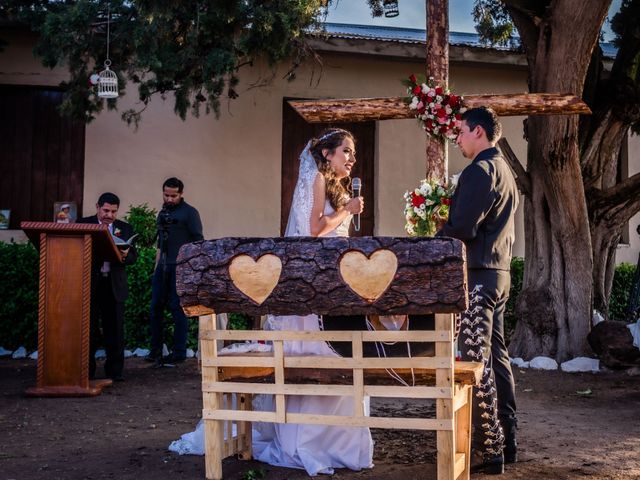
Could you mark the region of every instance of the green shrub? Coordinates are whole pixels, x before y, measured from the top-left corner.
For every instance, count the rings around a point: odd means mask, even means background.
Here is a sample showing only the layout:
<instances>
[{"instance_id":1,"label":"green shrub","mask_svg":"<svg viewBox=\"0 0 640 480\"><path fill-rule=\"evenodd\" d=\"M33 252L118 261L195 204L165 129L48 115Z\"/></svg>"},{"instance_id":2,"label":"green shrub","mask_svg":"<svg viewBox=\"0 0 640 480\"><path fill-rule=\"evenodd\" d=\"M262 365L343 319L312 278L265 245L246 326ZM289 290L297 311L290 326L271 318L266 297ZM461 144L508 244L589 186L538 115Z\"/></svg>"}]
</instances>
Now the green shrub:
<instances>
[{"instance_id":1,"label":"green shrub","mask_svg":"<svg viewBox=\"0 0 640 480\"><path fill-rule=\"evenodd\" d=\"M129 206L129 210L123 219L132 226L134 231L138 236L135 241L136 246L141 247L151 247L155 246L156 231L156 223L157 211L154 209L149 207L147 203L136 206Z\"/></svg>"},{"instance_id":2,"label":"green shrub","mask_svg":"<svg viewBox=\"0 0 640 480\"><path fill-rule=\"evenodd\" d=\"M149 247L137 247L138 255L138 259L135 264L127 266L127 270L129 291L129 295L125 303L125 332L126 338L125 342L128 347L148 347L150 339L150 317L151 287L151 278L154 268L156 252L155 248Z\"/></svg>"},{"instance_id":3,"label":"green shrub","mask_svg":"<svg viewBox=\"0 0 640 480\"><path fill-rule=\"evenodd\" d=\"M619 321L628 321L626 314L629 298L629 293L636 274L636 265L628 263L621 263L616 268L613 281L611 295L609 301L609 319Z\"/></svg>"},{"instance_id":4,"label":"green shrub","mask_svg":"<svg viewBox=\"0 0 640 480\"><path fill-rule=\"evenodd\" d=\"M0 346L10 350L23 346L30 350L34 350L37 346L38 307L39 256L36 249L30 244L0 243L0 306Z\"/></svg>"},{"instance_id":5,"label":"green shrub","mask_svg":"<svg viewBox=\"0 0 640 480\"><path fill-rule=\"evenodd\" d=\"M517 321L517 317L515 309L518 296L519 296L522 286L524 267L524 258L520 257L514 257L511 262L511 284L509 296L505 309L504 324L504 328L505 340L508 341L515 329Z\"/></svg>"}]
</instances>

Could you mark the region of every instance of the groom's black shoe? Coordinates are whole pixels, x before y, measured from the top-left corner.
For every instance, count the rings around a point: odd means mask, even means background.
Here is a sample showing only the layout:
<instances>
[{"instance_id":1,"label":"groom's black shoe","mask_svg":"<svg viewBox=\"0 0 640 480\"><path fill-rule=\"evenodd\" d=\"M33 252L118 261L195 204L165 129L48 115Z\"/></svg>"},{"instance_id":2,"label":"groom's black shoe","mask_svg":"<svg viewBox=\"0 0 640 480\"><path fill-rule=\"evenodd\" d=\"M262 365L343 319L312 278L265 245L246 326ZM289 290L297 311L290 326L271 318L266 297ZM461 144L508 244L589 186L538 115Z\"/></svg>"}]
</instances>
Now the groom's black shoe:
<instances>
[{"instance_id":1,"label":"groom's black shoe","mask_svg":"<svg viewBox=\"0 0 640 480\"><path fill-rule=\"evenodd\" d=\"M503 429L505 439L504 444L504 464L516 463L518 461L517 450L516 432L517 430L517 419L506 417L500 417L500 422Z\"/></svg>"},{"instance_id":2,"label":"groom's black shoe","mask_svg":"<svg viewBox=\"0 0 640 480\"><path fill-rule=\"evenodd\" d=\"M490 456L484 455L480 452L474 450L471 454L471 464L470 469L472 474L476 473L480 473L492 475L504 474L504 458L502 455L494 456Z\"/></svg>"}]
</instances>

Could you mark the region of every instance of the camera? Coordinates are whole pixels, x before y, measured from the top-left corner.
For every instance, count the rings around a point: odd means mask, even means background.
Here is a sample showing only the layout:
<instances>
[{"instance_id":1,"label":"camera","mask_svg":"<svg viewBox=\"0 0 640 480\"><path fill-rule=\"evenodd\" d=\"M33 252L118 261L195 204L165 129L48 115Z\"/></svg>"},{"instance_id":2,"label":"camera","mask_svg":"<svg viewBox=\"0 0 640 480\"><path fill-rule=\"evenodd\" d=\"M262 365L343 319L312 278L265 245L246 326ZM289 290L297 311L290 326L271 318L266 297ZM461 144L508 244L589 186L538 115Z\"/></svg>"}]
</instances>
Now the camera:
<instances>
[{"instance_id":1,"label":"camera","mask_svg":"<svg viewBox=\"0 0 640 480\"><path fill-rule=\"evenodd\" d=\"M160 211L160 212L158 216L158 224L161 226L165 226L173 224L177 222L177 220L173 218L172 219L171 213L168 209L164 208Z\"/></svg>"}]
</instances>

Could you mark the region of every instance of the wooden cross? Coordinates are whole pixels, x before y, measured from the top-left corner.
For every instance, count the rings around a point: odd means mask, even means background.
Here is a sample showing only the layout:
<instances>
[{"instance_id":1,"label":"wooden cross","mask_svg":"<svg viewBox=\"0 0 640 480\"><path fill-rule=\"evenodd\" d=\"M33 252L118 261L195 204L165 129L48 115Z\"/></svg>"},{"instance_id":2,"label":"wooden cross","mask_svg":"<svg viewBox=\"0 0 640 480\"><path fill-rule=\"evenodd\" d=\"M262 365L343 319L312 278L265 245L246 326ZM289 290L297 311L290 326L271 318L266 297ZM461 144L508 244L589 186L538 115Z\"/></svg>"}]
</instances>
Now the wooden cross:
<instances>
[{"instance_id":1,"label":"wooden cross","mask_svg":"<svg viewBox=\"0 0 640 480\"><path fill-rule=\"evenodd\" d=\"M339 99L308 101L289 101L290 105L309 123L332 122L357 122L377 120L414 118L415 113L409 109L402 97L381 98ZM491 107L499 116L533 115L582 114L591 114L590 109L581 99L572 94L542 93L529 93L531 94L464 95L464 107L469 108L481 106ZM449 69L449 41L448 0L425 0L427 12L427 66L427 76L434 78L436 84L443 86L448 85ZM445 141L428 136L426 155L426 167L427 175L439 179L447 179L447 150Z\"/></svg>"}]
</instances>

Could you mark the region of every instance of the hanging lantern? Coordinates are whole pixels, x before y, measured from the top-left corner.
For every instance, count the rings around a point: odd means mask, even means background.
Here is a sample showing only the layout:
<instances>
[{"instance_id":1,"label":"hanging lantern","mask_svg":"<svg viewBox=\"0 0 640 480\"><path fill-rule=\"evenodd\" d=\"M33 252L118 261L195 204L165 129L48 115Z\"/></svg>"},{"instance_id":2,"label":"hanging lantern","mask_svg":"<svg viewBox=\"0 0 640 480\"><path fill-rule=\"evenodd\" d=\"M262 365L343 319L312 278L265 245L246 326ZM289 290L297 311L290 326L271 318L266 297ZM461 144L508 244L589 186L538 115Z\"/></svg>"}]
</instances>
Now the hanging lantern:
<instances>
[{"instance_id":1,"label":"hanging lantern","mask_svg":"<svg viewBox=\"0 0 640 480\"><path fill-rule=\"evenodd\" d=\"M116 73L109 68L111 63L109 59L104 62L105 70L99 73L98 86L98 96L101 98L105 98L109 99L118 97L118 79Z\"/></svg>"},{"instance_id":2,"label":"hanging lantern","mask_svg":"<svg viewBox=\"0 0 640 480\"><path fill-rule=\"evenodd\" d=\"M384 0L383 2L384 14L386 18L390 18L397 17L399 14L398 0Z\"/></svg>"}]
</instances>

